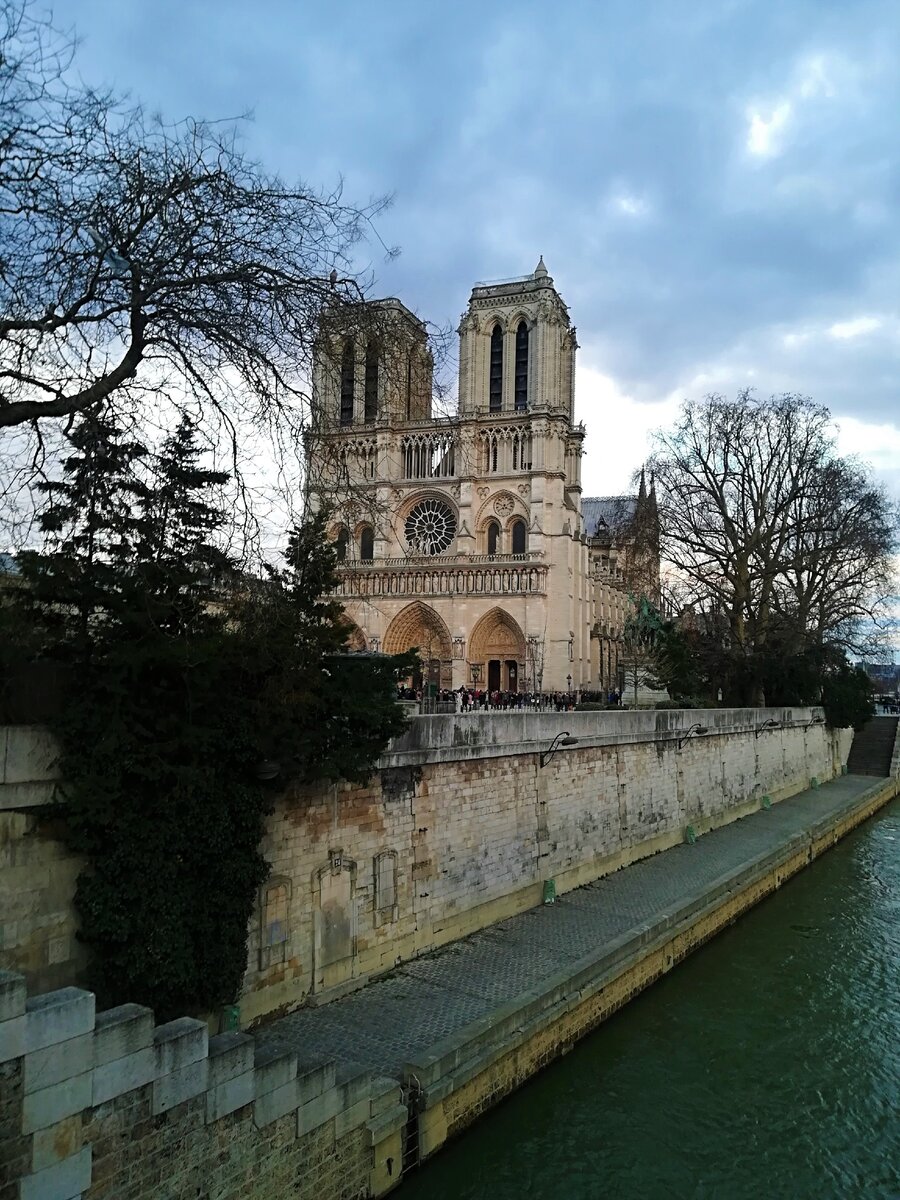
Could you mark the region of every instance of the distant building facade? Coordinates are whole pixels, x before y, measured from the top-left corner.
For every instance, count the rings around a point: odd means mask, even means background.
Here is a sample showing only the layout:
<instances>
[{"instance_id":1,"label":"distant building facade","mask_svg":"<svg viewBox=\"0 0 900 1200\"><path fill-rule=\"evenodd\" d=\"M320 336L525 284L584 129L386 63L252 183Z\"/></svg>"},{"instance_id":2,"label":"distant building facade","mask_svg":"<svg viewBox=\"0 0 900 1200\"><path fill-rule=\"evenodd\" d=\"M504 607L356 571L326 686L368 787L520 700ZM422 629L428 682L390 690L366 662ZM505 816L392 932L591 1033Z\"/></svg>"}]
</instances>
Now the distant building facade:
<instances>
[{"instance_id":1,"label":"distant building facade","mask_svg":"<svg viewBox=\"0 0 900 1200\"><path fill-rule=\"evenodd\" d=\"M658 558L636 549L635 532L656 501L643 484L638 497L582 498L581 463L586 429L574 421L576 332L542 259L532 274L513 280L475 286L460 324L458 409L451 418L435 413L432 400L432 367L425 326L396 298L372 303L378 320L371 331L324 330L314 368L315 439L310 448L309 497L314 507L327 505L340 561L339 596L353 625L351 646L394 653L418 646L428 681L442 688L468 686L507 691L613 690L620 687L620 650L634 565L640 560L658 584Z\"/></svg>"}]
</instances>

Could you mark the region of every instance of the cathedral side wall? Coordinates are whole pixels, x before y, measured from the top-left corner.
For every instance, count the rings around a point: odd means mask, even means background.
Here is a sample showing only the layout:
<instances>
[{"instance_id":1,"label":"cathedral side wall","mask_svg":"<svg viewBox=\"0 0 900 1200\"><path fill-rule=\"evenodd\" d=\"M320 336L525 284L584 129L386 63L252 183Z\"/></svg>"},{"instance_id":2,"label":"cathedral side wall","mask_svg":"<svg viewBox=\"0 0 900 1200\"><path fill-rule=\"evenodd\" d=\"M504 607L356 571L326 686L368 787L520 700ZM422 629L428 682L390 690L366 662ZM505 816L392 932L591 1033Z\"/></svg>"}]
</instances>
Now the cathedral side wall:
<instances>
[{"instance_id":1,"label":"cathedral side wall","mask_svg":"<svg viewBox=\"0 0 900 1200\"><path fill-rule=\"evenodd\" d=\"M544 883L552 879L560 893L683 840L687 825L698 835L758 808L766 795L775 802L841 771L853 732L828 732L809 709L748 710L474 714L420 718L390 748L368 784L295 789L280 796L268 824L264 850L273 867L250 928L248 969L240 1008L244 1024L303 1002L330 998L404 961L541 902ZM0 787L0 909L4 914L0 967L24 972L34 990L83 981L71 899L78 867L35 806L27 812L11 782ZM539 756L563 730L580 739L577 746L561 749L542 769ZM710 731L677 744L687 730L699 722ZM755 733L767 717L782 723L783 728Z\"/></svg>"}]
</instances>

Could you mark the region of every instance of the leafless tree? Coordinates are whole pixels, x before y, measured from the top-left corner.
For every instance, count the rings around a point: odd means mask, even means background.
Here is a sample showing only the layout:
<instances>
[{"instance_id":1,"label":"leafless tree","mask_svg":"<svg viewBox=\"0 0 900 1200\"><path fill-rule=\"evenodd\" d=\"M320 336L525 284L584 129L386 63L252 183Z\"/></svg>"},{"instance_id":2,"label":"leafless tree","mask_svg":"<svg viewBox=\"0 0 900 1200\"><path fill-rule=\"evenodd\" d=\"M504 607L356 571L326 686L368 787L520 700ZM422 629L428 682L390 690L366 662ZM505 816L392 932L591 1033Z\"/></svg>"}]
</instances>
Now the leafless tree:
<instances>
[{"instance_id":1,"label":"leafless tree","mask_svg":"<svg viewBox=\"0 0 900 1200\"><path fill-rule=\"evenodd\" d=\"M886 623L898 529L896 509L860 464L837 456L828 410L804 398L790 395L761 399L746 390L732 400L713 395L698 403L686 401L674 430L655 434L655 453L649 465L656 477L663 554L680 592L680 608L712 615L732 650L749 656L776 639L796 645L830 643L857 650Z\"/></svg>"},{"instance_id":2,"label":"leafless tree","mask_svg":"<svg viewBox=\"0 0 900 1200\"><path fill-rule=\"evenodd\" d=\"M289 186L246 157L239 146L239 126L187 120L169 126L113 94L91 90L73 75L74 42L56 32L30 0L0 0L0 452L20 463L26 448L33 465L59 429L79 413L108 404L150 423L168 401L189 402L213 441L237 453L265 440L281 464L292 454L299 464L309 411L310 360L321 313L345 307L351 320L361 320L369 278L353 265L359 242L373 233L372 220L386 203L347 204L338 189L324 193L302 184Z\"/></svg>"}]
</instances>

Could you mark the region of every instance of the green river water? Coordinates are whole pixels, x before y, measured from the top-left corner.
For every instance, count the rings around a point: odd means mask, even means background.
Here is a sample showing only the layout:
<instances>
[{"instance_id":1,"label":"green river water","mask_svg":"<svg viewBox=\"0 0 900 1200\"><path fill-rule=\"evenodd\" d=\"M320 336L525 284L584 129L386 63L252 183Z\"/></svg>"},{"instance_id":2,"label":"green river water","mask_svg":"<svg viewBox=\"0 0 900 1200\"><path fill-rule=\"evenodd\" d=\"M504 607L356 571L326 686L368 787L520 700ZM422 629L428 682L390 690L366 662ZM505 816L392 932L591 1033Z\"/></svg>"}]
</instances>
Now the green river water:
<instances>
[{"instance_id":1,"label":"green river water","mask_svg":"<svg viewBox=\"0 0 900 1200\"><path fill-rule=\"evenodd\" d=\"M397 1200L602 1200L857 1200L900 1199L900 800L893 803L637 999L425 1165L400 1188Z\"/></svg>"}]
</instances>

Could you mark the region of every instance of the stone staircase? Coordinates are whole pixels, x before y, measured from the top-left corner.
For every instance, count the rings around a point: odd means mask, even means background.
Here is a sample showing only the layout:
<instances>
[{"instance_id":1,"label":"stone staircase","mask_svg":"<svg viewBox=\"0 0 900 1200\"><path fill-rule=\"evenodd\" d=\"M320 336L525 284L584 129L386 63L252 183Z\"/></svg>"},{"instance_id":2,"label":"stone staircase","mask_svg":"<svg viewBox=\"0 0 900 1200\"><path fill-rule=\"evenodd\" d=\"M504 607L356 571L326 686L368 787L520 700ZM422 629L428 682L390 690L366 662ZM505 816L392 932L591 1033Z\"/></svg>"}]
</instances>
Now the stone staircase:
<instances>
[{"instance_id":1,"label":"stone staircase","mask_svg":"<svg viewBox=\"0 0 900 1200\"><path fill-rule=\"evenodd\" d=\"M891 775L899 717L875 716L869 720L862 730L856 731L847 764L847 770L849 774L887 777Z\"/></svg>"}]
</instances>

